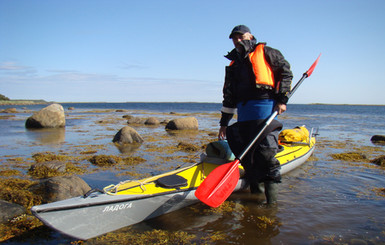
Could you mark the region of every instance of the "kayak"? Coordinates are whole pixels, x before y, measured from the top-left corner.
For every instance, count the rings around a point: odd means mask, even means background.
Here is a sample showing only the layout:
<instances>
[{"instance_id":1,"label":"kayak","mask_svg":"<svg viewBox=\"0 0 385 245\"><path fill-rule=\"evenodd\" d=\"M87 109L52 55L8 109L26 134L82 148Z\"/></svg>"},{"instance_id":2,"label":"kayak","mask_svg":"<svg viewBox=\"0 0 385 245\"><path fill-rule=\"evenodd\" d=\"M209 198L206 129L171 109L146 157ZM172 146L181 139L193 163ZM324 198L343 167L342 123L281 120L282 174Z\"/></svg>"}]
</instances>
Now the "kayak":
<instances>
[{"instance_id":1,"label":"kayak","mask_svg":"<svg viewBox=\"0 0 385 245\"><path fill-rule=\"evenodd\" d=\"M228 162L223 159L210 157L203 157L200 162L187 167L177 169L173 171L139 180L130 180L106 187L102 190L92 190L83 196L32 207L31 212L46 225L51 228L76 239L85 240L146 220L168 213L199 202L194 194L196 190L208 174L220 164ZM282 145L282 149L276 156L281 165L281 174L285 174L301 165L310 157L314 150L316 141L315 137L311 132L307 141L295 142L286 142ZM238 191L247 187L246 181L241 176L234 191ZM239 165L240 173L244 169Z\"/></svg>"}]
</instances>

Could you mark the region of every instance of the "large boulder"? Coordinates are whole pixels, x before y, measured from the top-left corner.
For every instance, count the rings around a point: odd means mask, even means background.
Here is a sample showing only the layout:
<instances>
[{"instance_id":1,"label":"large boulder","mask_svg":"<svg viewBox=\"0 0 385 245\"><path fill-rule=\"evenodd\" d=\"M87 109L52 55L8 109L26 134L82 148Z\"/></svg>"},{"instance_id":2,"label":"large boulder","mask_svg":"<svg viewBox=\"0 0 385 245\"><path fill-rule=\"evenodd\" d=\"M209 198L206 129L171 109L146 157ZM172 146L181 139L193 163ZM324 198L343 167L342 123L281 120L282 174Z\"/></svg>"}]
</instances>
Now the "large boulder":
<instances>
[{"instance_id":1,"label":"large boulder","mask_svg":"<svg viewBox=\"0 0 385 245\"><path fill-rule=\"evenodd\" d=\"M377 143L384 144L385 142L385 135L376 135L372 136L371 140L373 143Z\"/></svg>"},{"instance_id":2,"label":"large boulder","mask_svg":"<svg viewBox=\"0 0 385 245\"><path fill-rule=\"evenodd\" d=\"M160 124L159 120L155 117L150 117L143 123L146 125L158 125Z\"/></svg>"},{"instance_id":3,"label":"large boulder","mask_svg":"<svg viewBox=\"0 0 385 245\"><path fill-rule=\"evenodd\" d=\"M59 104L52 104L48 106L35 113L30 117L26 120L26 124L25 124L27 128L52 128L65 127L65 117L64 108Z\"/></svg>"},{"instance_id":4,"label":"large boulder","mask_svg":"<svg viewBox=\"0 0 385 245\"><path fill-rule=\"evenodd\" d=\"M63 200L74 197L83 195L87 193L91 188L84 180L77 176L73 175L74 176L61 176L49 178L44 180L30 189L32 192L42 197L43 201L48 203Z\"/></svg>"},{"instance_id":5,"label":"large boulder","mask_svg":"<svg viewBox=\"0 0 385 245\"><path fill-rule=\"evenodd\" d=\"M1 209L0 216L0 223L5 223L11 219L18 216L23 214L26 213L26 209L23 206L5 201L4 200L0 200L0 211Z\"/></svg>"},{"instance_id":6,"label":"large boulder","mask_svg":"<svg viewBox=\"0 0 385 245\"><path fill-rule=\"evenodd\" d=\"M143 139L136 130L131 127L127 126L125 126L115 135L112 141L115 143L122 144L141 143L144 141Z\"/></svg>"},{"instance_id":7,"label":"large boulder","mask_svg":"<svg viewBox=\"0 0 385 245\"><path fill-rule=\"evenodd\" d=\"M198 128L198 120L194 117L186 117L184 118L180 118L174 119L168 122L166 126L166 129L173 130L197 130Z\"/></svg>"}]
</instances>

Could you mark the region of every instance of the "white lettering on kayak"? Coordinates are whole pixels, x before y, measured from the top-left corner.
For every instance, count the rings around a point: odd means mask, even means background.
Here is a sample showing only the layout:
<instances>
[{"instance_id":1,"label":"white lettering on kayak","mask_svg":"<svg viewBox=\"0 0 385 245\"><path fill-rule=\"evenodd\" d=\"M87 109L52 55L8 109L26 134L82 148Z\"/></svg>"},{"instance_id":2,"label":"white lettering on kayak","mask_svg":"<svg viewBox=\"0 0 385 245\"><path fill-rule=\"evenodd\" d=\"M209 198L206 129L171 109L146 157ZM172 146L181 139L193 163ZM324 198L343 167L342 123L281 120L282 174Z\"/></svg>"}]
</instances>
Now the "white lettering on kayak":
<instances>
[{"instance_id":1,"label":"white lettering on kayak","mask_svg":"<svg viewBox=\"0 0 385 245\"><path fill-rule=\"evenodd\" d=\"M103 213L106 212L113 212L121 210L129 209L132 208L132 203L130 202L131 203L112 205L106 206L103 211Z\"/></svg>"}]
</instances>

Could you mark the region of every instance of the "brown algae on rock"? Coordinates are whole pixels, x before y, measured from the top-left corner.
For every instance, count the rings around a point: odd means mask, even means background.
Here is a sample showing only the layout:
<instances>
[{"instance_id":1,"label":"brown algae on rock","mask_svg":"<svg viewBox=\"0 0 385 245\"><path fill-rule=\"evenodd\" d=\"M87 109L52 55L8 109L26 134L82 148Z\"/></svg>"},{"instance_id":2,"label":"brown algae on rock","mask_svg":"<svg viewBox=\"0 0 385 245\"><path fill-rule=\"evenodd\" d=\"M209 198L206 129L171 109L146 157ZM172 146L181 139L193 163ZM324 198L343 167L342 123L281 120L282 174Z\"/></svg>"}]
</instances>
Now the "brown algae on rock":
<instances>
[{"instance_id":1,"label":"brown algae on rock","mask_svg":"<svg viewBox=\"0 0 385 245\"><path fill-rule=\"evenodd\" d=\"M74 158L69 156L56 154L49 152L45 152L43 153L37 153L32 156L36 163L38 163L50 161L64 161L71 160Z\"/></svg>"},{"instance_id":2,"label":"brown algae on rock","mask_svg":"<svg viewBox=\"0 0 385 245\"><path fill-rule=\"evenodd\" d=\"M155 229L150 231L138 232L134 231L133 229L129 229L124 232L117 232L109 233L101 237L96 238L91 241L87 241L86 244L102 244L106 243L111 244L121 244L122 240L126 244L144 245L153 244L161 245L176 244L180 245L185 244L192 244L193 240L197 236L183 231L178 231L174 232L170 231Z\"/></svg>"},{"instance_id":3,"label":"brown algae on rock","mask_svg":"<svg viewBox=\"0 0 385 245\"><path fill-rule=\"evenodd\" d=\"M196 152L200 150L201 150L201 148L193 144L184 142L180 142L177 146L178 149L182 151L189 152Z\"/></svg>"},{"instance_id":4,"label":"brown algae on rock","mask_svg":"<svg viewBox=\"0 0 385 245\"><path fill-rule=\"evenodd\" d=\"M375 164L379 166L385 167L385 155L383 155L381 156L370 161L370 162Z\"/></svg>"},{"instance_id":5,"label":"brown algae on rock","mask_svg":"<svg viewBox=\"0 0 385 245\"><path fill-rule=\"evenodd\" d=\"M358 152L348 152L346 153L341 153L331 154L331 157L336 160L348 161L361 162L367 162L368 160L365 154Z\"/></svg>"},{"instance_id":6,"label":"brown algae on rock","mask_svg":"<svg viewBox=\"0 0 385 245\"><path fill-rule=\"evenodd\" d=\"M122 158L116 156L108 155L94 155L96 156L92 156L89 160L92 164L98 166L103 167L107 167L115 165L119 162L122 161Z\"/></svg>"},{"instance_id":7,"label":"brown algae on rock","mask_svg":"<svg viewBox=\"0 0 385 245\"><path fill-rule=\"evenodd\" d=\"M13 203L15 203L24 206L28 211L33 205L38 205L42 203L41 197L37 196L30 191L28 188L38 183L34 181L24 179L12 178L4 179L0 182L0 199Z\"/></svg>"},{"instance_id":8,"label":"brown algae on rock","mask_svg":"<svg viewBox=\"0 0 385 245\"><path fill-rule=\"evenodd\" d=\"M24 214L20 216L16 217L8 222L3 224L0 224L0 242L2 242L14 237L22 235L27 232L35 228L39 227L43 225L38 219L33 216Z\"/></svg>"},{"instance_id":9,"label":"brown algae on rock","mask_svg":"<svg viewBox=\"0 0 385 245\"><path fill-rule=\"evenodd\" d=\"M146 161L146 160L140 157L128 157L124 158L112 155L95 155L90 158L89 161L94 165L102 167L108 167L119 164L124 165L136 165Z\"/></svg>"}]
</instances>

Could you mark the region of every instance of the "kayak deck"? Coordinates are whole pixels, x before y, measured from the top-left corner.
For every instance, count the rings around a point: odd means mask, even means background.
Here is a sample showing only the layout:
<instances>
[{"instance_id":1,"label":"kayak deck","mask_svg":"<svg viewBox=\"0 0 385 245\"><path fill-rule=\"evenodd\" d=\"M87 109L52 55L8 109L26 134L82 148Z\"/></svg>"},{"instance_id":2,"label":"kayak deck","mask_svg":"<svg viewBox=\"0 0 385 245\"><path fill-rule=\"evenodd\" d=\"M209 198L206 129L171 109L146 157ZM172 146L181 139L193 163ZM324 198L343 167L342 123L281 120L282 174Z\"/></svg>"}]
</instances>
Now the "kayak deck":
<instances>
[{"instance_id":1,"label":"kayak deck","mask_svg":"<svg viewBox=\"0 0 385 245\"><path fill-rule=\"evenodd\" d=\"M197 164L170 172L163 174L147 178L141 180L137 180L122 182L116 185L107 186L104 190L107 194L116 195L149 195L166 193L173 189L182 191L197 188L203 181L208 174L218 166L218 164L203 161L202 163ZM289 144L282 145L283 150L276 155L276 157L279 161L282 167L289 164L307 154L315 146L315 138L313 137L309 144ZM185 186L179 186L175 188L167 188L162 186L157 182L160 178L175 175L183 178L187 182ZM240 170L242 171L242 166L239 166Z\"/></svg>"},{"instance_id":2,"label":"kayak deck","mask_svg":"<svg viewBox=\"0 0 385 245\"><path fill-rule=\"evenodd\" d=\"M138 180L131 180L122 182L116 185L111 185L104 188L103 192L97 191L91 192L86 195L65 200L32 207L31 212L46 225L64 234L78 239L85 240L146 220L174 211L193 204L199 201L195 196L195 191L209 173L221 163L226 163L226 161L215 162L208 158L204 158L200 163L155 176ZM282 165L281 173L284 174L292 170L305 162L314 150L315 146L315 138L312 138L309 144L300 143L283 145L283 150L276 156ZM246 184L242 177L238 182L235 191L245 188ZM161 179L171 180L171 185L166 188L162 182ZM238 165L241 172L242 166Z\"/></svg>"}]
</instances>

